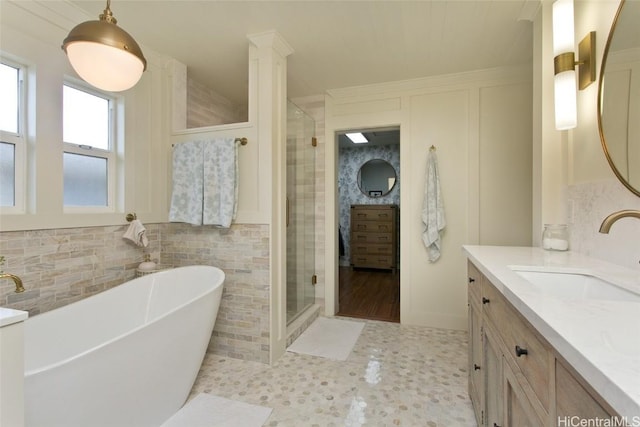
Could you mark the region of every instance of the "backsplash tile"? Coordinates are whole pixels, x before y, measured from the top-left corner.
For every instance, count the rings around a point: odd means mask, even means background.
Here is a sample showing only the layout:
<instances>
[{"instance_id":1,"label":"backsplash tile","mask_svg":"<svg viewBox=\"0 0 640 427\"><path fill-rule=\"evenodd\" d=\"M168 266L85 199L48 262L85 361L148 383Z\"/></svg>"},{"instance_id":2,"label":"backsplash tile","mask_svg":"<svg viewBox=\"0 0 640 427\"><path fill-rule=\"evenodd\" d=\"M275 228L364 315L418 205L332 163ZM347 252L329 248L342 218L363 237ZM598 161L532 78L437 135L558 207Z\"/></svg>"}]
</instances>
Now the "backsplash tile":
<instances>
[{"instance_id":1,"label":"backsplash tile","mask_svg":"<svg viewBox=\"0 0 640 427\"><path fill-rule=\"evenodd\" d=\"M112 226L6 232L0 233L0 255L5 256L6 260L3 271L17 275L22 279L26 289L23 294L15 294L12 280L4 279L0 282L0 306L29 311L30 317L77 301L118 285L133 278L137 267L144 257L144 250L121 239L128 225ZM157 224L146 225L150 245L145 249L152 255L159 256L159 237Z\"/></svg>"},{"instance_id":2,"label":"backsplash tile","mask_svg":"<svg viewBox=\"0 0 640 427\"><path fill-rule=\"evenodd\" d=\"M573 205L573 219L570 218L570 249L584 254L633 269L640 270L640 246L638 242L640 238L640 220L633 218L624 218L616 222L611 228L609 234L604 234L597 232L604 218L613 212L625 209L635 209L640 210L640 198L634 195L616 180L601 181L584 183L569 186L567 194L568 203Z\"/></svg>"},{"instance_id":3,"label":"backsplash tile","mask_svg":"<svg viewBox=\"0 0 640 427\"><path fill-rule=\"evenodd\" d=\"M228 230L211 227L193 227L188 224L145 224L149 241L146 250L154 261L170 266L211 265L221 268L226 273L223 295L209 350L220 355L265 363L269 362L269 228L265 225L234 225ZM0 233L0 255L7 257L2 271L18 275L23 281L27 291L20 294L14 293L14 283L8 279L0 280L0 306L28 311L33 316L83 299L121 284L134 278L137 266L143 261L145 250L121 239L128 225L115 226L7 232Z\"/></svg>"}]
</instances>

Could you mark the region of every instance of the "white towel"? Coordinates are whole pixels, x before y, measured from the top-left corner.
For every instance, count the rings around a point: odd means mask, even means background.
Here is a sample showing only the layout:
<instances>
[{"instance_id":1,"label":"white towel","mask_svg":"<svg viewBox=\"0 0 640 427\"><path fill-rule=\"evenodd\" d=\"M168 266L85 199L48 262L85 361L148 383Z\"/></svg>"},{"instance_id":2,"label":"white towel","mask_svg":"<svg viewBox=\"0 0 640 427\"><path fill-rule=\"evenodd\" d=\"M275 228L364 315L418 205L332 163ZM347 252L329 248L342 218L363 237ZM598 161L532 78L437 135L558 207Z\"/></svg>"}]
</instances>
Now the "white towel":
<instances>
[{"instance_id":1,"label":"white towel","mask_svg":"<svg viewBox=\"0 0 640 427\"><path fill-rule=\"evenodd\" d=\"M136 219L132 220L128 228L124 234L122 238L132 242L138 246L146 247L148 244L148 239L146 235L146 229L140 221Z\"/></svg>"},{"instance_id":2,"label":"white towel","mask_svg":"<svg viewBox=\"0 0 640 427\"><path fill-rule=\"evenodd\" d=\"M234 138L223 138L204 142L204 152L203 173L204 177L203 198L203 225L214 225L225 228L229 228L232 221L235 217L237 206L238 176L237 145Z\"/></svg>"},{"instance_id":3,"label":"white towel","mask_svg":"<svg viewBox=\"0 0 640 427\"><path fill-rule=\"evenodd\" d=\"M441 243L441 233L446 225L444 209L441 192L437 158L436 154L434 150L430 150L427 157L427 167L422 214L423 230L422 237L428 253L429 261L434 262L440 257Z\"/></svg>"},{"instance_id":4,"label":"white towel","mask_svg":"<svg viewBox=\"0 0 640 427\"><path fill-rule=\"evenodd\" d=\"M169 222L182 222L194 225L202 225L203 179L203 141L190 141L185 143L176 144L173 150L173 185L171 203L169 218Z\"/></svg>"}]
</instances>

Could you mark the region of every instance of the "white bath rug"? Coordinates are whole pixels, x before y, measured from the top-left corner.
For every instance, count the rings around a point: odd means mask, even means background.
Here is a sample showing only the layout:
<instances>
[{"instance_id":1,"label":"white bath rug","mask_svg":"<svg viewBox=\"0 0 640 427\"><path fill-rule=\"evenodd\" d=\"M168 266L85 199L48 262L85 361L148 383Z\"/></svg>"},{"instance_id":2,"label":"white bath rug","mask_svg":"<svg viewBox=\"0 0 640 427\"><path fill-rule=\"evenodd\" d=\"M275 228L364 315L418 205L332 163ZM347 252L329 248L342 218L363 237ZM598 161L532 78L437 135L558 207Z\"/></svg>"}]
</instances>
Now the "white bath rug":
<instances>
[{"instance_id":1,"label":"white bath rug","mask_svg":"<svg viewBox=\"0 0 640 427\"><path fill-rule=\"evenodd\" d=\"M201 393L186 404L176 413L164 423L160 427L260 427L264 424L272 412L272 408L254 405L224 398L205 393Z\"/></svg>"},{"instance_id":2,"label":"white bath rug","mask_svg":"<svg viewBox=\"0 0 640 427\"><path fill-rule=\"evenodd\" d=\"M354 346L365 324L364 322L357 322L331 318L319 317L297 338L287 350L291 352L311 355L323 357L335 360L346 360Z\"/></svg>"}]
</instances>

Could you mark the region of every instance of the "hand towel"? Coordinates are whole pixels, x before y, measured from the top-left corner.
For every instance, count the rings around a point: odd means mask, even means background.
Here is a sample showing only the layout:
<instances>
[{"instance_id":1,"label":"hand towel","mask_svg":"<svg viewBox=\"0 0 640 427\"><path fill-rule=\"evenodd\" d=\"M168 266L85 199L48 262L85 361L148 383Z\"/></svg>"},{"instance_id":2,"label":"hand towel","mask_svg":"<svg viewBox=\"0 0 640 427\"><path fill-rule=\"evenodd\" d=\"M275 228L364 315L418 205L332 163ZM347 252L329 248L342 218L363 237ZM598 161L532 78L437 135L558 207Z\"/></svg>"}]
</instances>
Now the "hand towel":
<instances>
[{"instance_id":1,"label":"hand towel","mask_svg":"<svg viewBox=\"0 0 640 427\"><path fill-rule=\"evenodd\" d=\"M204 142L203 148L204 152L203 171L204 180L203 189L203 207L202 222L206 225L213 225L228 229L236 215L238 192L238 145L233 138L218 138L211 141Z\"/></svg>"},{"instance_id":2,"label":"hand towel","mask_svg":"<svg viewBox=\"0 0 640 427\"><path fill-rule=\"evenodd\" d=\"M429 261L434 262L440 257L441 251L441 232L446 227L445 215L441 192L437 158L435 150L430 150L427 159L427 166L422 213L423 231L422 236L423 242L427 249Z\"/></svg>"},{"instance_id":3,"label":"hand towel","mask_svg":"<svg viewBox=\"0 0 640 427\"><path fill-rule=\"evenodd\" d=\"M172 196L169 217L169 222L182 222L194 225L202 225L203 199L203 141L189 141L182 143L176 144L173 149Z\"/></svg>"},{"instance_id":4,"label":"hand towel","mask_svg":"<svg viewBox=\"0 0 640 427\"><path fill-rule=\"evenodd\" d=\"M146 229L143 225L140 220L134 219L136 220L132 220L128 228L124 234L122 238L132 242L138 246L146 247L148 244L148 239L146 235Z\"/></svg>"}]
</instances>

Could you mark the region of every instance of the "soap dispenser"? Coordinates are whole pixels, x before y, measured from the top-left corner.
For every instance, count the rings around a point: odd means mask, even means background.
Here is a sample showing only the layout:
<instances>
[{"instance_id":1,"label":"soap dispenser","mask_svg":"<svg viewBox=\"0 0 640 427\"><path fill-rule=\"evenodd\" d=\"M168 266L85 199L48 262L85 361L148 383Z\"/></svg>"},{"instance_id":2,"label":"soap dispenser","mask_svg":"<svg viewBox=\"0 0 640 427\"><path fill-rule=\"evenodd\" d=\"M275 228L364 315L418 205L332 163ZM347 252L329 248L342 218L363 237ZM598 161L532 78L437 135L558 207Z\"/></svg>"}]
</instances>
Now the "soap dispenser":
<instances>
[{"instance_id":1,"label":"soap dispenser","mask_svg":"<svg viewBox=\"0 0 640 427\"><path fill-rule=\"evenodd\" d=\"M143 262L139 264L138 269L140 271L149 272L155 270L157 266L155 262L151 261L150 256L151 255L147 253L148 254L145 254L144 260Z\"/></svg>"}]
</instances>

